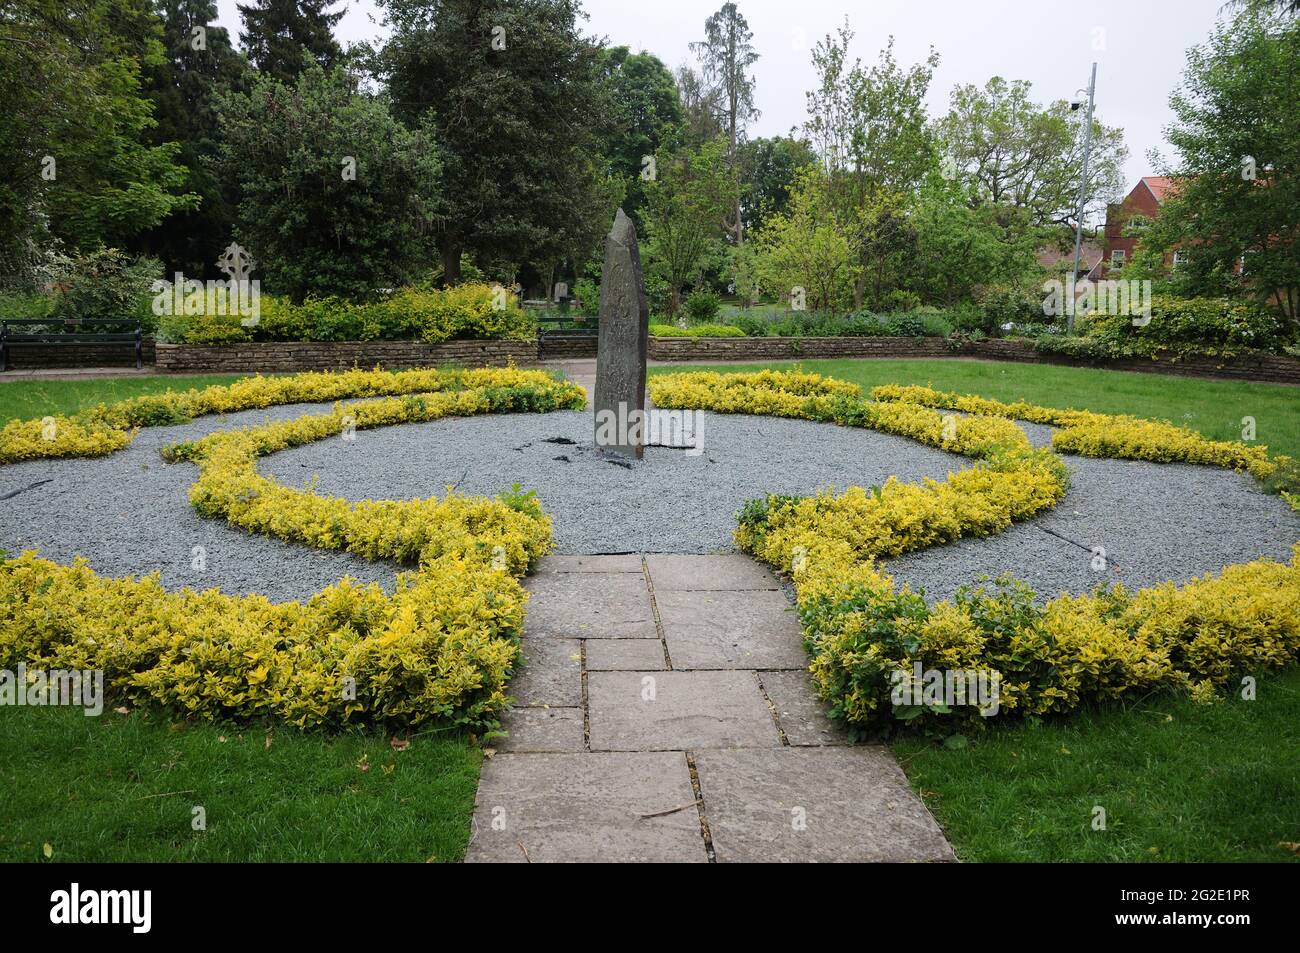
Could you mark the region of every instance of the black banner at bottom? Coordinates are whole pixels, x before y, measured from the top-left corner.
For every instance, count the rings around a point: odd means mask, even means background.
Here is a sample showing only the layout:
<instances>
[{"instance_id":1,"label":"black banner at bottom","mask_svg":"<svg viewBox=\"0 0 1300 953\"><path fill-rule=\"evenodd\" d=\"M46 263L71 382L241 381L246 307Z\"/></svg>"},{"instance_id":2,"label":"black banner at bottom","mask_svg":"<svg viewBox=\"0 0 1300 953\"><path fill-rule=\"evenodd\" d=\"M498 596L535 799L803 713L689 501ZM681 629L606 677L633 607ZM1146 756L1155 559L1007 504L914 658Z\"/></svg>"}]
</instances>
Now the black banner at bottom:
<instances>
[{"instance_id":1,"label":"black banner at bottom","mask_svg":"<svg viewBox=\"0 0 1300 953\"><path fill-rule=\"evenodd\" d=\"M215 942L225 939L358 941L372 940L382 925L429 923L489 914L476 928L510 931L491 910L511 910L510 925L554 932L558 918L614 912L629 916L690 911L693 941L711 919L733 931L747 910L770 929L772 913L796 916L808 928L832 911L864 918L854 928L872 932L872 921L923 935L934 928L938 939L967 917L984 935L999 922L1019 933L1041 924L1068 938L1135 933L1186 938L1194 932L1226 941L1258 928L1286 929L1297 878L1292 865L952 865L859 865L853 869L835 868L736 871L720 880L694 880L686 870L620 871L608 870L597 879L578 871L532 883L478 866L322 865L61 865L3 868L7 939L16 940L33 933L144 942L156 939ZM762 892L763 904L739 903L738 888Z\"/></svg>"}]
</instances>

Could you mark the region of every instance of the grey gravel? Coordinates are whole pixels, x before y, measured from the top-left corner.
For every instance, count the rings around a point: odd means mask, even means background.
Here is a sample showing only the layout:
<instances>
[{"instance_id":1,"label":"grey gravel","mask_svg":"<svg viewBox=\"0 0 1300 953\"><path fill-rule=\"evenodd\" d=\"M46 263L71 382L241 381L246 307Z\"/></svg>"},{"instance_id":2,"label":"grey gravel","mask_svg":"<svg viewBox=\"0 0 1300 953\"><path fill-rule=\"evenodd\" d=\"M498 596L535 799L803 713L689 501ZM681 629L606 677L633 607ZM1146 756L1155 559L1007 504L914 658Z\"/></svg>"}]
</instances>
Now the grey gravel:
<instances>
[{"instance_id":1,"label":"grey gravel","mask_svg":"<svg viewBox=\"0 0 1300 953\"><path fill-rule=\"evenodd\" d=\"M51 560L69 564L76 555L86 556L92 569L106 575L144 575L158 570L166 588L220 589L231 594L262 593L277 601L307 598L344 576L382 583L390 590L399 567L250 535L217 521L198 518L188 501L188 490L198 473L192 464L166 464L159 451L168 444L220 430L329 410L330 404L285 406L203 419L184 425L142 429L130 447L104 458L24 462L0 467L0 496L42 480L50 481L0 503L0 548L13 555L32 548ZM203 547L205 569L194 569L195 547Z\"/></svg>"},{"instance_id":2,"label":"grey gravel","mask_svg":"<svg viewBox=\"0 0 1300 953\"><path fill-rule=\"evenodd\" d=\"M624 466L590 447L592 424L589 412L459 418L357 433L352 443L338 438L277 454L261 462L262 472L295 487L317 477L317 491L354 499L441 496L449 484L466 493L494 495L516 483L537 491L554 524L559 553L633 552L703 553L731 551L736 514L745 501L769 492L805 494L821 488L881 484L891 474L909 483L969 466L969 461L896 436L803 421L707 414L702 455L650 446L643 461ZM1056 510L994 538L969 540L892 560L887 567L896 579L939 599L980 576L1010 572L1026 579L1043 595L1085 591L1105 578L1137 586L1192 577L1259 557L1286 559L1300 534L1300 515L1259 489L1249 476L1209 468L1067 457L1076 474L1070 494ZM218 587L233 593L261 592L275 599L305 598L345 575L390 586L398 567L261 538L195 516L185 495L197 472L191 464L164 465L157 451L166 444L220 429L297 416L326 406L298 405L143 430L129 449L100 460L37 461L0 468L0 494L23 490L0 504L0 547L12 553L33 547L61 563L83 554L97 571L115 575L160 571L165 586ZM191 569L192 546L206 547L206 570ZM1106 549L1107 569L1093 571L1094 545ZM1049 440L1051 428L1024 426L1037 444Z\"/></svg>"}]
</instances>

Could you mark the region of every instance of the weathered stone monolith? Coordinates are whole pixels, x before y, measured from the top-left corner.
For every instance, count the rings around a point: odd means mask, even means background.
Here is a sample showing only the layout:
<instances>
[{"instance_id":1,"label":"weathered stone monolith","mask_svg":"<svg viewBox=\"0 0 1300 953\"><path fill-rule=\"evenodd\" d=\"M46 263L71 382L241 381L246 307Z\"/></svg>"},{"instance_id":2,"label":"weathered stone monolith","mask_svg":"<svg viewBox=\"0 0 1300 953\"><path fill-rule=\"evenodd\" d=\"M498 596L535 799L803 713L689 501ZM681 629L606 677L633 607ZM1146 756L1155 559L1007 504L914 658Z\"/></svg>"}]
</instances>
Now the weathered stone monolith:
<instances>
[{"instance_id":1,"label":"weathered stone monolith","mask_svg":"<svg viewBox=\"0 0 1300 953\"><path fill-rule=\"evenodd\" d=\"M639 459L642 455L645 441L645 399L649 317L635 226L620 207L607 237L600 290L597 364L594 400L596 445L603 449Z\"/></svg>"}]
</instances>

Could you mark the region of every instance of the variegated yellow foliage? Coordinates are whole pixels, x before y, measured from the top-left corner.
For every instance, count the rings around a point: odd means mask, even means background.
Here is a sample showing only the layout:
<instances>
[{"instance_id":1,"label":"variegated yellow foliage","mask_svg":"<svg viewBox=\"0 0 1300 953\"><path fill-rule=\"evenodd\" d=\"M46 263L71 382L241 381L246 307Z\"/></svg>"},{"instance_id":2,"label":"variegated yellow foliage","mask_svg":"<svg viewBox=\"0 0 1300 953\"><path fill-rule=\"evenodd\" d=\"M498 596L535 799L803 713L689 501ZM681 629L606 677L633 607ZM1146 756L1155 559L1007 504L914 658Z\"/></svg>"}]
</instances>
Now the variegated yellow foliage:
<instances>
[{"instance_id":1,"label":"variegated yellow foliage","mask_svg":"<svg viewBox=\"0 0 1300 953\"><path fill-rule=\"evenodd\" d=\"M1161 421L1148 420L1124 415L1108 415L1085 411L1042 407L1024 402L1007 403L974 396L943 392L920 386L883 385L872 389L874 400L948 409L965 413L1022 420L1061 427L1053 436L1053 447L1059 451L1085 456L1199 464L1247 471L1262 481L1290 462L1288 457L1280 456L1270 459L1267 447L1232 441L1215 441L1187 428Z\"/></svg>"},{"instance_id":2,"label":"variegated yellow foliage","mask_svg":"<svg viewBox=\"0 0 1300 953\"><path fill-rule=\"evenodd\" d=\"M252 376L225 385L139 396L111 404L96 406L71 417L61 415L31 421L11 421L0 429L0 464L29 459L103 456L130 444L138 427L180 423L211 414L228 413L294 403L328 402L346 399L477 389L545 389L557 383L551 375L541 371L525 371L512 368L485 368L470 370L441 370L316 372L274 377Z\"/></svg>"},{"instance_id":3,"label":"variegated yellow foliage","mask_svg":"<svg viewBox=\"0 0 1300 953\"><path fill-rule=\"evenodd\" d=\"M1218 443L1167 424L947 395L924 388L877 387L875 404L846 393L829 396L782 390L779 377L768 376L761 386L711 384L706 375L685 374L654 378L651 391L657 404L737 413L764 412L862 426L902 435L982 460L975 467L912 486L890 478L883 487L803 498L773 496L751 502L741 513L737 545L793 577L815 685L835 716L861 735L891 730L902 719L918 725L973 726L984 723L976 707L899 707L890 696L896 681L914 679L913 669L977 671L998 676L1000 713L1030 717L1068 712L1084 702L1145 694L1161 687L1183 689L1199 700L1211 699L1236 677L1300 661L1300 544L1290 565L1257 560L1178 587L1168 584L1133 593L1114 586L1083 596L1061 596L1040 607L1025 585L1006 578L932 606L905 588L898 591L874 560L972 535L990 535L1057 504L1065 492L1065 467L1049 451L1033 451L1012 417L1056 424L1079 436L1087 452L1238 466L1260 475L1270 462L1256 448ZM986 416L944 420L938 409Z\"/></svg>"},{"instance_id":4,"label":"variegated yellow foliage","mask_svg":"<svg viewBox=\"0 0 1300 953\"><path fill-rule=\"evenodd\" d=\"M534 500L513 494L494 500L452 494L440 499L351 502L281 486L256 472L256 457L341 433L345 427L364 428L475 413L579 409L586 403L583 389L536 372L406 372L405 376L315 375L315 383L209 394L203 406L245 405L254 400L317 399L324 393L421 386L430 392L336 406L333 412L226 432L169 448L166 457L198 462L200 474L189 495L197 510L251 532L419 566L401 576L391 598L376 586L360 587L346 579L302 603L274 604L260 596L233 597L216 591L167 593L155 578L101 579L82 562L67 568L37 558L32 552L0 564L0 666L103 669L113 691L138 702L155 701L185 714L206 717L279 716L301 727L377 723L403 728L429 722L491 727L507 702L506 685L517 660L525 594L519 579L551 545L551 522Z\"/></svg>"},{"instance_id":5,"label":"variegated yellow foliage","mask_svg":"<svg viewBox=\"0 0 1300 953\"><path fill-rule=\"evenodd\" d=\"M391 595L344 580L302 604L210 593L166 593L155 579L102 579L81 563L64 568L27 554L0 564L0 663L105 669L116 692L205 717L275 715L305 727L359 722L492 724L506 701L505 685L516 658L525 595L517 579L550 545L550 520L527 498L347 502L281 486L256 472L258 456L359 428L477 413L582 407L583 391L533 371L479 371L456 374L423 371L264 378L148 402L124 402L71 421L65 451L130 441L129 428L211 412L298 401L403 395L337 407L331 412L219 434L169 448L166 456L200 466L190 499L200 512L251 532L418 565ZM1263 477L1276 462L1241 445L1215 443L1168 424L945 395L923 388L878 388L871 402L854 386L809 374L682 374L653 378L650 392L659 406L793 417L875 429L969 456L975 464L939 480L808 497L767 497L744 508L737 543L793 577L815 684L835 715L861 734L890 728L901 715L889 696L893 681L913 668L988 670L1000 678L999 711L1034 716L1066 712L1087 701L1132 696L1171 686L1208 700L1239 675L1293 663L1300 657L1300 544L1290 565L1257 561L1178 587L1169 584L1131 593L1118 586L1037 605L1024 585L1004 579L931 607L878 569L876 559L965 537L990 535L1054 506L1067 490L1065 465L1051 451L1035 450L1010 417L1055 424L1078 437L1078 452L1237 466ZM927 708L906 715L920 723L982 723L972 708ZM0 439L0 453L20 453L43 434L28 422Z\"/></svg>"}]
</instances>

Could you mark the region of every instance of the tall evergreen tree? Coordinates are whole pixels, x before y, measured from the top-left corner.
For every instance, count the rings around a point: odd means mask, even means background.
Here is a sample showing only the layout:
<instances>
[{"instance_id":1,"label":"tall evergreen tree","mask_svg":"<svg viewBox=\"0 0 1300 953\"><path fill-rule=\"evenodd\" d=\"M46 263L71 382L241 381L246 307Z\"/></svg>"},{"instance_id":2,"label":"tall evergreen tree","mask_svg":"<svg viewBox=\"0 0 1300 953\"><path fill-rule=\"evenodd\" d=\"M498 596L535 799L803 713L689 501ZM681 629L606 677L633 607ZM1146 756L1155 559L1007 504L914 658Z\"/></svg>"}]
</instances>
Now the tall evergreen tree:
<instances>
[{"instance_id":1,"label":"tall evergreen tree","mask_svg":"<svg viewBox=\"0 0 1300 953\"><path fill-rule=\"evenodd\" d=\"M606 89L611 105L602 134L603 152L611 172L626 184L627 189L623 204L624 211L640 223L639 213L644 201L644 182L650 177L646 164L647 157L654 157L661 147L678 140L685 117L673 75L658 57L646 52L633 54L626 45L602 50L600 58L601 80Z\"/></svg>"},{"instance_id":2,"label":"tall evergreen tree","mask_svg":"<svg viewBox=\"0 0 1300 953\"><path fill-rule=\"evenodd\" d=\"M291 83L304 67L304 53L308 53L319 63L328 69L342 57L341 47L334 38L333 30L347 9L329 12L337 0L254 0L249 4L238 4L244 27L239 39L252 64L259 70L283 82Z\"/></svg>"},{"instance_id":3,"label":"tall evergreen tree","mask_svg":"<svg viewBox=\"0 0 1300 953\"><path fill-rule=\"evenodd\" d=\"M760 114L754 103L754 82L750 69L759 57L752 44L753 35L734 2L727 2L705 21L705 41L690 44L699 58L705 82L716 92L715 102L720 110L720 121L728 141L727 162L732 175L737 197L730 226L736 245L743 243L743 217L739 198L740 158L739 151L746 124Z\"/></svg>"},{"instance_id":4,"label":"tall evergreen tree","mask_svg":"<svg viewBox=\"0 0 1300 953\"><path fill-rule=\"evenodd\" d=\"M673 73L684 115L683 143L687 148L696 149L724 134L720 120L719 91L707 84L699 72L687 65L682 65Z\"/></svg>"},{"instance_id":5,"label":"tall evergreen tree","mask_svg":"<svg viewBox=\"0 0 1300 953\"><path fill-rule=\"evenodd\" d=\"M463 251L506 262L535 263L551 256L561 235L586 233L590 223L583 205L572 198L600 189L599 170L590 158L599 154L598 123L607 106L598 78L599 49L579 34L577 24L582 15L577 0L523 0L505 5L477 0L383 0L392 37L378 58L398 115L412 126L431 116L443 162L442 199L434 225L446 280L457 281Z\"/></svg>"},{"instance_id":6,"label":"tall evergreen tree","mask_svg":"<svg viewBox=\"0 0 1300 953\"><path fill-rule=\"evenodd\" d=\"M163 259L169 271L180 270L198 277L213 272L216 257L231 239L233 194L231 183L221 181L211 167L220 135L214 101L221 91L246 88L250 73L246 60L233 47L227 30L216 25L217 8L215 0L156 0L163 23L164 61L150 73L149 94L155 105L155 140L181 142L180 160L190 169L189 187L202 197L198 210L178 212L139 238L141 248Z\"/></svg>"}]
</instances>

